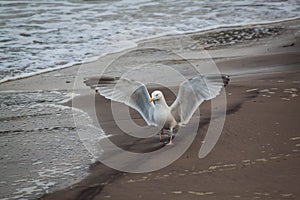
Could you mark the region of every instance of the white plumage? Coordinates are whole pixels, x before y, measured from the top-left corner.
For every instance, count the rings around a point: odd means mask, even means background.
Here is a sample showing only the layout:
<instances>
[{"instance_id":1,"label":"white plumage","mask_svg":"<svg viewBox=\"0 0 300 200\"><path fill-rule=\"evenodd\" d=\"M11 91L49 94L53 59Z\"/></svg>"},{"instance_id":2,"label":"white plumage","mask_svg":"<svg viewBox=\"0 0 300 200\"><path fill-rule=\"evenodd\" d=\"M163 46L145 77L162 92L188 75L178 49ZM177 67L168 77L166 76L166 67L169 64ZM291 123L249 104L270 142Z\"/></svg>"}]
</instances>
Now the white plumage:
<instances>
[{"instance_id":1,"label":"white plumage","mask_svg":"<svg viewBox=\"0 0 300 200\"><path fill-rule=\"evenodd\" d=\"M171 106L168 106L162 92L157 90L151 93L151 98L146 87L143 83L125 78L110 78L104 77L100 78L90 78L85 81L86 84L94 89L101 95L109 99L126 104L139 112L148 125L161 126L166 129L169 129L170 136L170 140L168 144L172 144L172 136L173 130L179 126L183 126L188 123L193 114L203 101L215 98L220 92L223 86L227 85L229 80L228 76L204 76L200 75L181 83L179 89L177 97ZM162 131L159 136L162 140Z\"/></svg>"}]
</instances>

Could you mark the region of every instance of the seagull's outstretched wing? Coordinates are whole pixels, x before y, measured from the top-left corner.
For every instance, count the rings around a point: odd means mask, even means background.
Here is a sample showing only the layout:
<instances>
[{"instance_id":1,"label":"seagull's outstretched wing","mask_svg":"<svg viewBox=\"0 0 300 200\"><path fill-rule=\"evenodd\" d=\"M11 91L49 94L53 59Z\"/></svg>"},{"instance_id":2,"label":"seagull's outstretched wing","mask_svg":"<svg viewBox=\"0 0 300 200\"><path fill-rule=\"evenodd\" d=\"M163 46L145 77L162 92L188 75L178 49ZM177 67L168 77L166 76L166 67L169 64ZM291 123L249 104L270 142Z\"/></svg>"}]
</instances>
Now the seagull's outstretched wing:
<instances>
[{"instance_id":1,"label":"seagull's outstretched wing","mask_svg":"<svg viewBox=\"0 0 300 200\"><path fill-rule=\"evenodd\" d=\"M185 81L181 83L178 94L177 98L171 106L172 115L174 116L176 120L180 125L184 125L188 123L193 114L199 106L203 101L212 99L216 97L220 92L223 86L227 85L229 80L228 76L198 76L191 79Z\"/></svg>"},{"instance_id":2,"label":"seagull's outstretched wing","mask_svg":"<svg viewBox=\"0 0 300 200\"><path fill-rule=\"evenodd\" d=\"M145 85L137 81L132 80L124 78L118 79L120 78L100 77L102 78L92 77L85 80L85 84L95 90L101 95L111 100L123 103L138 111L144 119L148 125L156 125L153 119L154 104L150 102L150 96Z\"/></svg>"}]
</instances>

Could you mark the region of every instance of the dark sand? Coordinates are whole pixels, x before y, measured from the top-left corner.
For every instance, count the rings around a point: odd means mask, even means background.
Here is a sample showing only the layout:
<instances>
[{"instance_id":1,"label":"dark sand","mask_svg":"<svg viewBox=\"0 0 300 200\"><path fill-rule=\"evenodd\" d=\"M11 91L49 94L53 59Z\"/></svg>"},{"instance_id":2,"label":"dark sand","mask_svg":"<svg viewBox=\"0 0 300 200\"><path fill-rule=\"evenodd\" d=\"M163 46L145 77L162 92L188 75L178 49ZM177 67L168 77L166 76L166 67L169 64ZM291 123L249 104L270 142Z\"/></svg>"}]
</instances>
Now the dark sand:
<instances>
[{"instance_id":1,"label":"dark sand","mask_svg":"<svg viewBox=\"0 0 300 200\"><path fill-rule=\"evenodd\" d=\"M197 135L191 146L178 160L167 167L150 173L136 174L119 172L104 165L99 162L90 166L91 174L80 182L65 189L46 195L43 199L149 199L298 199L300 195L299 185L300 181L299 161L300 125L300 100L299 96L300 86L300 62L299 39L292 46L284 47L277 47L283 49L279 53L271 54L266 53L259 56L251 56L222 61L217 64L220 69L250 69L277 69L258 73L238 73L231 75L231 81L226 89L227 99L227 113L226 122L221 137L210 154L203 159L198 158L199 149L202 144L209 121L209 101L200 106L201 114L201 120ZM158 143L158 136L150 139L134 139L124 134L117 127L111 115L110 106L110 101L102 97L96 97L97 107L103 112L97 112L102 128L113 135L112 141L125 149L138 152L152 151L164 147L163 143ZM133 111L132 116L138 123L142 123L139 115ZM170 102L174 100L174 95L166 93L166 99ZM283 48L294 48L293 53L285 52Z\"/></svg>"}]
</instances>

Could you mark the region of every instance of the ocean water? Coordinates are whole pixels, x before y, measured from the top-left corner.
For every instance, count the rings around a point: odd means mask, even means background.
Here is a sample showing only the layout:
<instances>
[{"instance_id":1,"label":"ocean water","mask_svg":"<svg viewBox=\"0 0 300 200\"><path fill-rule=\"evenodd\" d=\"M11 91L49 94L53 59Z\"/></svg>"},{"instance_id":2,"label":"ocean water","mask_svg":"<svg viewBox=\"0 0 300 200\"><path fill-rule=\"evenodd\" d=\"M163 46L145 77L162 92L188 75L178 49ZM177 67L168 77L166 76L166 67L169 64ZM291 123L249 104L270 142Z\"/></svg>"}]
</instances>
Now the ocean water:
<instances>
[{"instance_id":1,"label":"ocean water","mask_svg":"<svg viewBox=\"0 0 300 200\"><path fill-rule=\"evenodd\" d=\"M251 0L247 1L217 0L190 1L184 0L163 1L147 0L100 0L0 0L0 82L19 77L59 68L70 66L76 63L86 62L108 53L134 46L138 40L165 34L191 32L221 26L281 20L300 16L300 0Z\"/></svg>"}]
</instances>

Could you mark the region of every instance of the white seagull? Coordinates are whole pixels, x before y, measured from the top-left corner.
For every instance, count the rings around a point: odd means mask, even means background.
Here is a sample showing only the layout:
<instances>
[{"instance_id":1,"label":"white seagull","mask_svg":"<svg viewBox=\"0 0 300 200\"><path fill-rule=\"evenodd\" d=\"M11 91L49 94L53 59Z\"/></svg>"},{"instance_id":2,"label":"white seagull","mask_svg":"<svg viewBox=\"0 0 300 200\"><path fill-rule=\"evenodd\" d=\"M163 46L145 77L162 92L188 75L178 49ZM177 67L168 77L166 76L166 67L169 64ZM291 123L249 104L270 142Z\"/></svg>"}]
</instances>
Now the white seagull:
<instances>
[{"instance_id":1,"label":"white seagull","mask_svg":"<svg viewBox=\"0 0 300 200\"><path fill-rule=\"evenodd\" d=\"M101 95L108 99L123 103L138 111L149 126L159 126L163 127L160 133L160 142L162 139L163 129L169 129L170 139L168 145L172 144L172 138L174 129L185 126L189 121L193 114L203 101L215 98L221 91L222 87L227 85L229 81L229 76L204 76L200 75L181 83L176 100L175 100L171 106L168 106L162 92L158 90L152 92L151 97L146 87L143 83L125 78L121 78L115 77L111 78L107 77L93 77L85 79L85 84L95 90Z\"/></svg>"}]
</instances>

